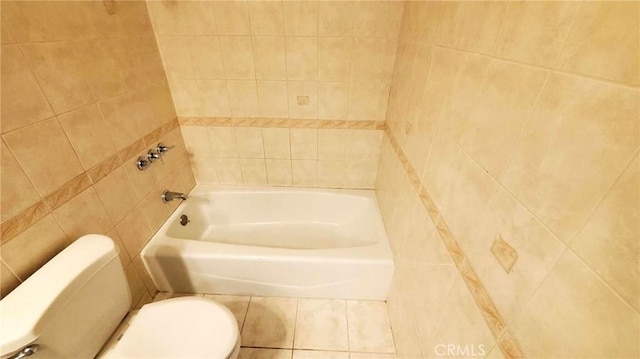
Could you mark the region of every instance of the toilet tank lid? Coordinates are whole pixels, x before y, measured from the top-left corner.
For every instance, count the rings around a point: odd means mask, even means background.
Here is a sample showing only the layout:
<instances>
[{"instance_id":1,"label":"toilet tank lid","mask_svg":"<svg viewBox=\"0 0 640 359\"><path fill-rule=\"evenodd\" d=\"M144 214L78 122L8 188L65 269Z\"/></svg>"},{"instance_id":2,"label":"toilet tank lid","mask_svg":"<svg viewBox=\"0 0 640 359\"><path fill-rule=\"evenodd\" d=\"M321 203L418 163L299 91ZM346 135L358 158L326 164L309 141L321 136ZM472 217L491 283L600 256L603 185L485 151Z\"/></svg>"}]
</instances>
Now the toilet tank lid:
<instances>
[{"instance_id":1,"label":"toilet tank lid","mask_svg":"<svg viewBox=\"0 0 640 359\"><path fill-rule=\"evenodd\" d=\"M118 255L117 248L109 237L103 235L91 234L78 239L58 254L28 278L20 285L0 301L0 357L14 352L35 341L51 319L85 283L105 265Z\"/></svg>"}]
</instances>

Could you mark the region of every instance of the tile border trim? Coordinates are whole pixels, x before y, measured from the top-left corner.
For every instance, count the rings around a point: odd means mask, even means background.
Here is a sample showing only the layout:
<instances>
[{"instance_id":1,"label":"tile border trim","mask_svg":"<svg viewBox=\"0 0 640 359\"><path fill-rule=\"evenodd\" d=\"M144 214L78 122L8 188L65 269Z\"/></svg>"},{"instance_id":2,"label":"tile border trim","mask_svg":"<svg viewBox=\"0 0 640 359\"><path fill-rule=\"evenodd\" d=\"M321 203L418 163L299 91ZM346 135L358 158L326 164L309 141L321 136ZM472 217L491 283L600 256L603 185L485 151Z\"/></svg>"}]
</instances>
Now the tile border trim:
<instances>
[{"instance_id":1,"label":"tile border trim","mask_svg":"<svg viewBox=\"0 0 640 359\"><path fill-rule=\"evenodd\" d=\"M124 148L118 151L93 167L81 173L44 197L40 200L7 219L0 224L0 243L4 244L23 232L46 215L68 202L89 187L116 170L121 164L125 163L149 146L153 146L163 136L178 128L180 123L176 117L164 123Z\"/></svg>"},{"instance_id":2,"label":"tile border trim","mask_svg":"<svg viewBox=\"0 0 640 359\"><path fill-rule=\"evenodd\" d=\"M374 130L383 130L386 126L384 121L364 121L342 120L326 120L304 119L272 118L240 118L218 117L178 117L180 125L189 126L208 126L231 127L250 127L273 128L298 128L302 129L306 128L327 129L351 129Z\"/></svg>"},{"instance_id":3,"label":"tile border trim","mask_svg":"<svg viewBox=\"0 0 640 359\"><path fill-rule=\"evenodd\" d=\"M492 334L498 347L506 358L525 358L524 353L516 339L508 329L506 324L495 304L470 262L459 243L452 234L434 202L398 142L389 126L384 126L384 132L397 158L401 164L423 206L431 219L442 241L460 274L485 322Z\"/></svg>"}]
</instances>

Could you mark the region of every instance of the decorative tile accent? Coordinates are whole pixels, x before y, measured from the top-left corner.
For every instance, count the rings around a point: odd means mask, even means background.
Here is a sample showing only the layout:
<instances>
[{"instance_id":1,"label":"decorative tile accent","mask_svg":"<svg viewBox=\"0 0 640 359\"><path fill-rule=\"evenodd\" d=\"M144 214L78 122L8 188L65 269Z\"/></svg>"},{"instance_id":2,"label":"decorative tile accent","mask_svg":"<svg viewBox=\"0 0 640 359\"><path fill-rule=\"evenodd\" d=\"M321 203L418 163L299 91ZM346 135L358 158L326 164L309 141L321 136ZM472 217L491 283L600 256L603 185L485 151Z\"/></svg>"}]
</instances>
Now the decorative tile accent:
<instances>
[{"instance_id":1,"label":"decorative tile accent","mask_svg":"<svg viewBox=\"0 0 640 359\"><path fill-rule=\"evenodd\" d=\"M160 139L163 134L163 128L159 127L145 135L143 139L144 143L148 146L155 146L156 142Z\"/></svg>"},{"instance_id":2,"label":"decorative tile accent","mask_svg":"<svg viewBox=\"0 0 640 359\"><path fill-rule=\"evenodd\" d=\"M460 271L466 258L466 256L462 249L451 233L448 227L444 221L439 218L436 224L437 233L438 232L454 263Z\"/></svg>"},{"instance_id":3,"label":"decorative tile accent","mask_svg":"<svg viewBox=\"0 0 640 359\"><path fill-rule=\"evenodd\" d=\"M58 189L45 197L44 201L51 210L54 210L67 202L83 191L91 185L91 180L86 172L85 172L67 182Z\"/></svg>"},{"instance_id":4,"label":"decorative tile accent","mask_svg":"<svg viewBox=\"0 0 640 359\"><path fill-rule=\"evenodd\" d=\"M141 137L134 143L118 153L114 154L100 163L70 180L48 195L42 200L36 203L2 223L1 230L1 240L2 244L24 231L52 210L56 209L72 199L94 183L105 177L118 168L122 163L120 156L126 156L127 160L147 147ZM167 134L180 125L177 118L150 132L148 136L153 133L155 137L159 133Z\"/></svg>"},{"instance_id":5,"label":"decorative tile accent","mask_svg":"<svg viewBox=\"0 0 640 359\"><path fill-rule=\"evenodd\" d=\"M289 123L289 127L292 128L316 128L317 126L317 121L313 120L296 119L292 119Z\"/></svg>"},{"instance_id":6,"label":"decorative tile accent","mask_svg":"<svg viewBox=\"0 0 640 359\"><path fill-rule=\"evenodd\" d=\"M25 209L13 217L2 223L0 240L3 244L28 228L49 213L50 211L44 201L40 201Z\"/></svg>"},{"instance_id":7,"label":"decorative tile accent","mask_svg":"<svg viewBox=\"0 0 640 359\"><path fill-rule=\"evenodd\" d=\"M346 126L347 124L347 128L352 129L376 129L377 123L376 121L347 121Z\"/></svg>"},{"instance_id":8,"label":"decorative tile accent","mask_svg":"<svg viewBox=\"0 0 640 359\"><path fill-rule=\"evenodd\" d=\"M495 338L498 338L506 328L506 325L493 301L490 297L484 286L477 275L475 271L471 266L467 258L460 269L460 273L483 316L489 328L492 332Z\"/></svg>"},{"instance_id":9,"label":"decorative tile accent","mask_svg":"<svg viewBox=\"0 0 640 359\"><path fill-rule=\"evenodd\" d=\"M401 147L399 145L389 126L383 125L384 131L397 157L410 180L425 209L436 226L437 231L473 298L475 303L496 340L499 341L500 349L507 358L525 358L519 344L506 329L506 324L486 289L472 267L458 242L453 236L446 223L441 217L438 209L420 180Z\"/></svg>"},{"instance_id":10,"label":"decorative tile accent","mask_svg":"<svg viewBox=\"0 0 640 359\"><path fill-rule=\"evenodd\" d=\"M377 130L384 130L386 126L384 121L358 121L336 120L319 120L297 119L273 118L236 118L216 117L212 118L194 117L179 117L179 124L186 126L207 126L230 127L250 127L273 128L309 128L332 129L354 129Z\"/></svg>"},{"instance_id":11,"label":"decorative tile accent","mask_svg":"<svg viewBox=\"0 0 640 359\"><path fill-rule=\"evenodd\" d=\"M498 342L498 346L500 350L503 354L505 358L510 359L517 359L524 358L524 354L519 344L515 339L509 330L506 330Z\"/></svg>"},{"instance_id":12,"label":"decorative tile accent","mask_svg":"<svg viewBox=\"0 0 640 359\"><path fill-rule=\"evenodd\" d=\"M118 154L115 154L93 167L88 170L87 173L91 179L93 183L97 182L101 179L105 177L112 172L122 164L122 162Z\"/></svg>"},{"instance_id":13,"label":"decorative tile accent","mask_svg":"<svg viewBox=\"0 0 640 359\"><path fill-rule=\"evenodd\" d=\"M518 259L518 254L516 250L508 243L503 239L499 232L497 233L494 241L491 247L491 251L494 255L498 261L507 273L510 273L513 267Z\"/></svg>"},{"instance_id":14,"label":"decorative tile accent","mask_svg":"<svg viewBox=\"0 0 640 359\"><path fill-rule=\"evenodd\" d=\"M139 139L125 148L118 153L122 161L125 162L130 159L134 157L134 156L142 151L146 147L147 147L143 139Z\"/></svg>"},{"instance_id":15,"label":"decorative tile accent","mask_svg":"<svg viewBox=\"0 0 640 359\"><path fill-rule=\"evenodd\" d=\"M337 120L319 120L318 123L318 128L323 129L345 129L347 126L347 121Z\"/></svg>"},{"instance_id":16,"label":"decorative tile accent","mask_svg":"<svg viewBox=\"0 0 640 359\"><path fill-rule=\"evenodd\" d=\"M172 120L161 126L163 135L169 133L175 129L179 127L180 124L177 118L172 119Z\"/></svg>"}]
</instances>

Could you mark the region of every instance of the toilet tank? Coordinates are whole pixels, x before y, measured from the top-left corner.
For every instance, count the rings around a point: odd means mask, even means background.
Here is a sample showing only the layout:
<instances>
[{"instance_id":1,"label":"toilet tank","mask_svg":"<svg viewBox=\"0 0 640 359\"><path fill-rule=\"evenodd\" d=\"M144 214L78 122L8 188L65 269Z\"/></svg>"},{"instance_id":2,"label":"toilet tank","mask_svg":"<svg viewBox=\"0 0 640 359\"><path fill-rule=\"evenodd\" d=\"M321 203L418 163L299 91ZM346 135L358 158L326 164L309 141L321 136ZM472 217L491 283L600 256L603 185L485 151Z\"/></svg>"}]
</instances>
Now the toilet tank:
<instances>
[{"instance_id":1,"label":"toilet tank","mask_svg":"<svg viewBox=\"0 0 640 359\"><path fill-rule=\"evenodd\" d=\"M109 237L94 234L81 237L57 255L32 275L13 291L0 301L0 358L8 358L29 344L39 344L39 349L34 358L93 358L119 324L130 308L131 297L125 274L119 259L117 248Z\"/></svg>"}]
</instances>

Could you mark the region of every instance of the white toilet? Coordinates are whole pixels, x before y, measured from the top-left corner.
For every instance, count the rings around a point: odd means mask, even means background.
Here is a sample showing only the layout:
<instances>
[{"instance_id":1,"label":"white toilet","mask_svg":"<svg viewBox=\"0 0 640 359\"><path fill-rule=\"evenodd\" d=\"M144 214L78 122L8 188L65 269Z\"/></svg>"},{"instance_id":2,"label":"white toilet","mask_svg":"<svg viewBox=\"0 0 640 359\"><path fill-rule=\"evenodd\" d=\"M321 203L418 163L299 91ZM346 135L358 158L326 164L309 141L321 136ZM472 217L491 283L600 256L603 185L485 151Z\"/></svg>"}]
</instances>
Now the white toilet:
<instances>
[{"instance_id":1,"label":"white toilet","mask_svg":"<svg viewBox=\"0 0 640 359\"><path fill-rule=\"evenodd\" d=\"M94 358L100 352L100 357L111 358L207 358L220 359L237 358L240 346L240 338L237 323L232 313L225 307L211 300L199 297L186 297L164 300L146 305L125 324L109 343L105 345L129 310L131 298L125 275L115 245L110 238L100 235L87 235L76 241L51 260L13 291L0 301L0 359L18 358L36 351L34 358Z\"/></svg>"}]
</instances>

